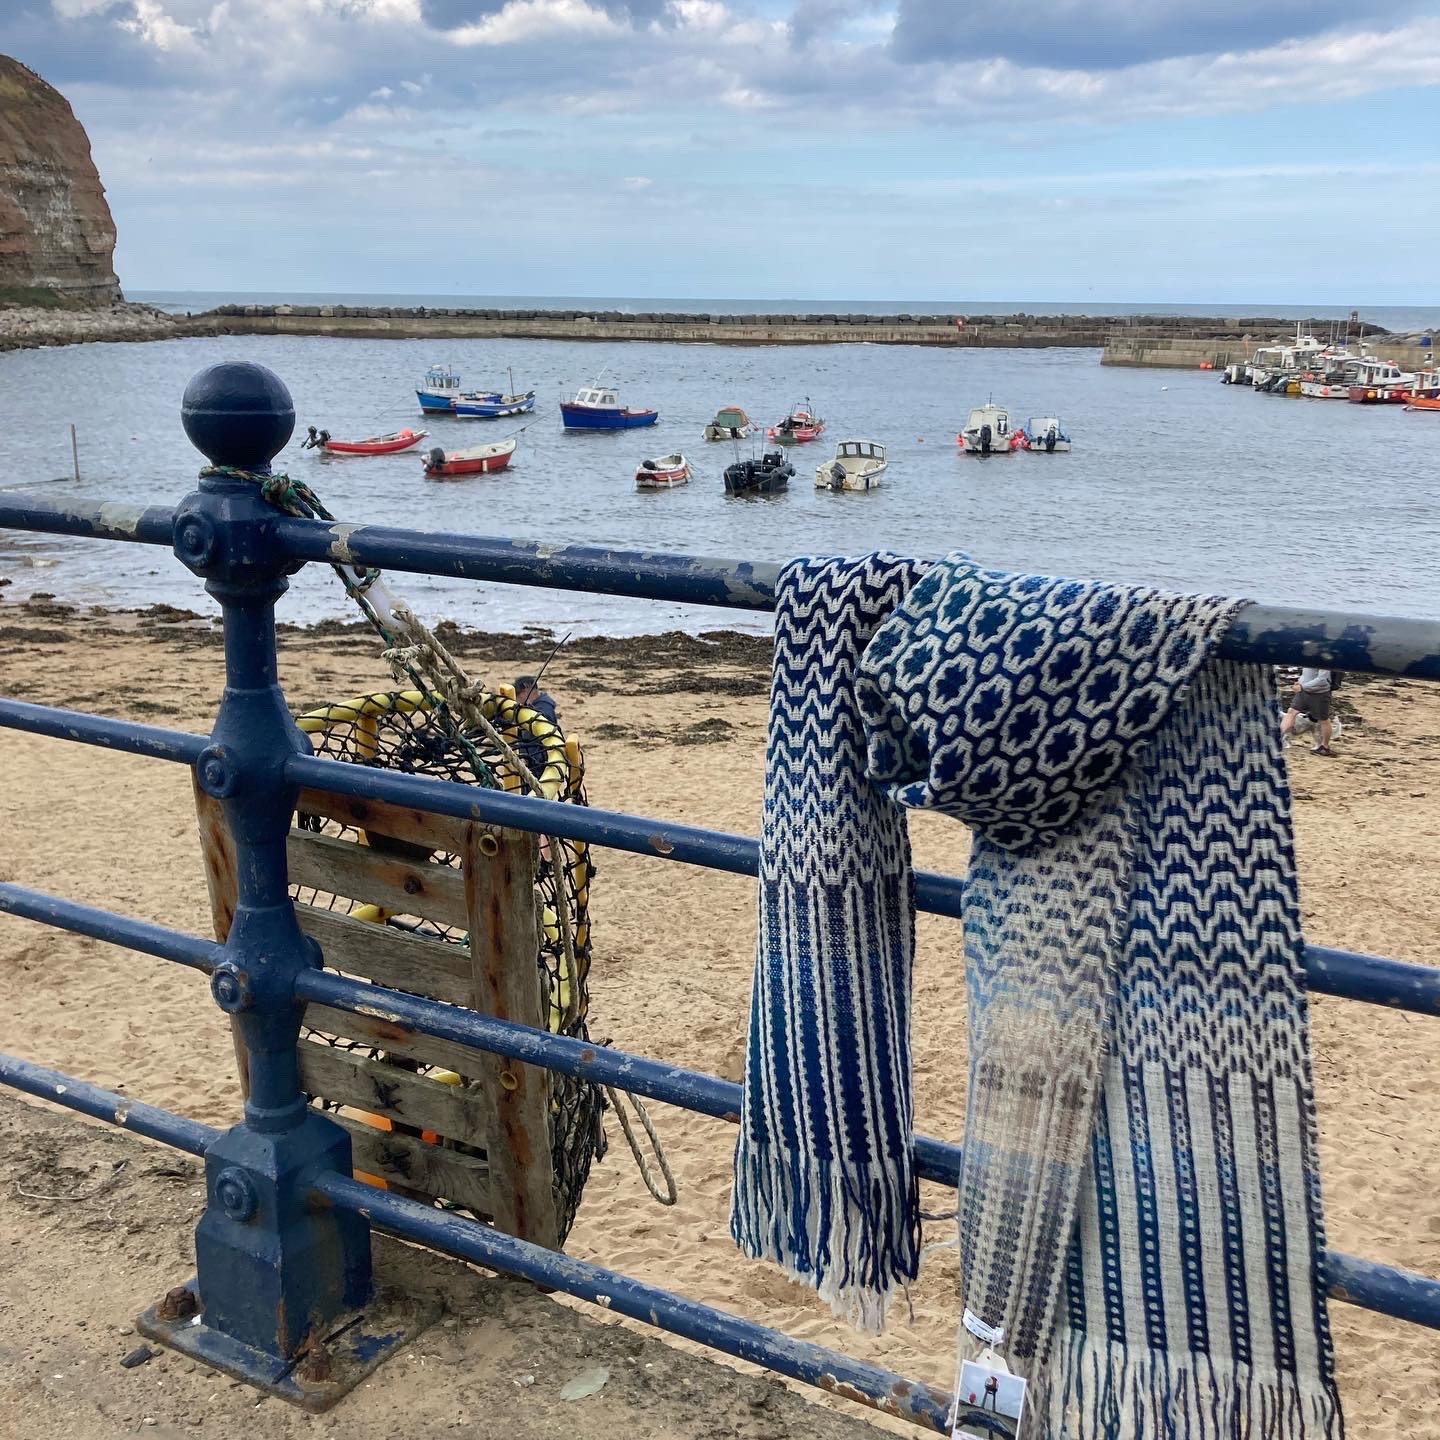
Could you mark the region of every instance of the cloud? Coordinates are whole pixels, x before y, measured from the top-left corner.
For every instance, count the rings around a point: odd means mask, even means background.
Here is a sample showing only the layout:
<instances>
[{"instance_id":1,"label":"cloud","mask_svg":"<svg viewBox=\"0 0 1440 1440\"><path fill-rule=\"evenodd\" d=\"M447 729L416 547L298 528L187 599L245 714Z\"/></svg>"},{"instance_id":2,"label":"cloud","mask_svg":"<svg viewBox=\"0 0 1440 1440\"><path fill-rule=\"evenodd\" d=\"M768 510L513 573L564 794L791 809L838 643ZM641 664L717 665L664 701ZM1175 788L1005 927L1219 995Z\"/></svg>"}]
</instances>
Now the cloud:
<instances>
[{"instance_id":1,"label":"cloud","mask_svg":"<svg viewBox=\"0 0 1440 1440\"><path fill-rule=\"evenodd\" d=\"M1161 59L1258 50L1284 42L1309 38L1361 17L1368 23L1409 19L1419 8L1415 0L1373 0L1359 8L1350 0L1028 0L1023 4L996 5L988 0L898 0L892 44L896 58L906 62L1004 59L1023 67L1112 71ZM800 9L836 9L840 6L811 0Z\"/></svg>"}]
</instances>

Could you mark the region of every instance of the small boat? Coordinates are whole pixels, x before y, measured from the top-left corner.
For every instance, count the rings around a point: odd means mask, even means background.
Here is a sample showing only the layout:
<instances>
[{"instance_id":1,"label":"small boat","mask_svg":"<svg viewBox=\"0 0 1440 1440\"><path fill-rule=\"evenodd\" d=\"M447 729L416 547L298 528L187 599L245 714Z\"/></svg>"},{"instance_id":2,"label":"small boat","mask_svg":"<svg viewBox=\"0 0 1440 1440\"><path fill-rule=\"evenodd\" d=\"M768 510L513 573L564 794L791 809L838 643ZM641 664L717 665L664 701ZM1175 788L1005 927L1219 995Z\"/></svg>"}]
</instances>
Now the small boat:
<instances>
[{"instance_id":1,"label":"small boat","mask_svg":"<svg viewBox=\"0 0 1440 1440\"><path fill-rule=\"evenodd\" d=\"M617 391L612 387L601 387L598 383L592 386L580 389L573 400L560 405L564 427L568 429L627 429L654 425L658 418L658 412L652 409L634 410L620 406Z\"/></svg>"},{"instance_id":2,"label":"small boat","mask_svg":"<svg viewBox=\"0 0 1440 1440\"><path fill-rule=\"evenodd\" d=\"M759 458L738 460L724 469L725 492L737 495L770 494L784 491L796 471L780 451L766 452Z\"/></svg>"},{"instance_id":3,"label":"small boat","mask_svg":"<svg viewBox=\"0 0 1440 1440\"><path fill-rule=\"evenodd\" d=\"M1018 446L1018 438L1011 430L1008 410L988 401L985 406L973 408L966 425L957 438L964 454L992 455L1008 454Z\"/></svg>"},{"instance_id":4,"label":"small boat","mask_svg":"<svg viewBox=\"0 0 1440 1440\"><path fill-rule=\"evenodd\" d=\"M446 366L435 364L428 369L421 384L416 390L416 395L423 412L452 412L454 402L461 394L461 377Z\"/></svg>"},{"instance_id":5,"label":"small boat","mask_svg":"<svg viewBox=\"0 0 1440 1440\"><path fill-rule=\"evenodd\" d=\"M532 412L535 407L535 391L522 393L503 394L499 392L484 392L457 397L452 404L453 413L460 418L502 418Z\"/></svg>"},{"instance_id":6,"label":"small boat","mask_svg":"<svg viewBox=\"0 0 1440 1440\"><path fill-rule=\"evenodd\" d=\"M514 437L489 444L447 451L438 446L431 449L424 460L424 475L433 478L444 478L493 473L507 469L518 443Z\"/></svg>"},{"instance_id":7,"label":"small boat","mask_svg":"<svg viewBox=\"0 0 1440 1440\"><path fill-rule=\"evenodd\" d=\"M1440 364L1418 371L1407 391L1407 401L1412 402L1422 399L1440 399ZM1432 407L1419 405L1417 408L1427 409Z\"/></svg>"},{"instance_id":8,"label":"small boat","mask_svg":"<svg viewBox=\"0 0 1440 1440\"><path fill-rule=\"evenodd\" d=\"M714 418L704 428L704 437L705 441L736 440L746 438L755 433L759 428L742 408L737 406L726 406L718 410Z\"/></svg>"},{"instance_id":9,"label":"small boat","mask_svg":"<svg viewBox=\"0 0 1440 1440\"><path fill-rule=\"evenodd\" d=\"M1429 411L1440 412L1440 396L1432 396L1412 395L1405 405L1405 409L1411 411Z\"/></svg>"},{"instance_id":10,"label":"small boat","mask_svg":"<svg viewBox=\"0 0 1440 1440\"><path fill-rule=\"evenodd\" d=\"M683 454L676 452L669 455L643 460L635 472L636 489L666 489L687 483L690 477L690 467Z\"/></svg>"},{"instance_id":11,"label":"small boat","mask_svg":"<svg viewBox=\"0 0 1440 1440\"><path fill-rule=\"evenodd\" d=\"M307 438L302 442L302 448L320 448L326 453L348 455L382 455L404 452L420 444L428 432L405 429L382 436L376 436L356 441L335 440L327 430L309 426Z\"/></svg>"},{"instance_id":12,"label":"small boat","mask_svg":"<svg viewBox=\"0 0 1440 1440\"><path fill-rule=\"evenodd\" d=\"M846 491L862 492L877 488L880 483L880 477L887 467L885 446L873 441L844 440L838 443L832 460L816 467L816 486L837 492Z\"/></svg>"},{"instance_id":13,"label":"small boat","mask_svg":"<svg viewBox=\"0 0 1440 1440\"><path fill-rule=\"evenodd\" d=\"M1069 452L1072 448L1071 438L1064 430L1058 417L1031 417L1018 435L1022 448L1033 452L1052 453Z\"/></svg>"},{"instance_id":14,"label":"small boat","mask_svg":"<svg viewBox=\"0 0 1440 1440\"><path fill-rule=\"evenodd\" d=\"M808 396L803 405L796 404L784 419L767 431L767 438L782 445L807 443L817 438L825 428L824 420L815 415Z\"/></svg>"},{"instance_id":15,"label":"small boat","mask_svg":"<svg viewBox=\"0 0 1440 1440\"><path fill-rule=\"evenodd\" d=\"M1418 379L1416 374L1402 371L1399 366L1390 361L1370 357L1361 361L1347 393L1351 403L1364 404L1404 403Z\"/></svg>"}]
</instances>

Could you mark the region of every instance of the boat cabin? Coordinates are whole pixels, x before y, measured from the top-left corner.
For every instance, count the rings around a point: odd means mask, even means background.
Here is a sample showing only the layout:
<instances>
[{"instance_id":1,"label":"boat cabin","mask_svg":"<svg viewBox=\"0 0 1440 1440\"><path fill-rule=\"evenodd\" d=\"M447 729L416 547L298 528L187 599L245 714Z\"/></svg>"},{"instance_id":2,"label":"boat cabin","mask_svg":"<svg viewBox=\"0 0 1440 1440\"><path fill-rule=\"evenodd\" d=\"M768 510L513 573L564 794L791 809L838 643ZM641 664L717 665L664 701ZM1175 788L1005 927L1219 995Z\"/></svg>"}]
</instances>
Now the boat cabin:
<instances>
[{"instance_id":1,"label":"boat cabin","mask_svg":"<svg viewBox=\"0 0 1440 1440\"><path fill-rule=\"evenodd\" d=\"M1403 371L1394 362L1373 357L1367 357L1357 365L1354 384L1368 386L1391 386L1408 384L1417 379L1414 375Z\"/></svg>"},{"instance_id":2,"label":"boat cabin","mask_svg":"<svg viewBox=\"0 0 1440 1440\"><path fill-rule=\"evenodd\" d=\"M835 456L836 460L853 459L868 459L884 461L885 457L885 445L870 441L845 440L837 445Z\"/></svg>"},{"instance_id":3,"label":"boat cabin","mask_svg":"<svg viewBox=\"0 0 1440 1440\"><path fill-rule=\"evenodd\" d=\"M598 408L619 408L618 393L614 388L594 387L578 390L573 404Z\"/></svg>"},{"instance_id":4,"label":"boat cabin","mask_svg":"<svg viewBox=\"0 0 1440 1440\"><path fill-rule=\"evenodd\" d=\"M422 388L430 393L459 392L461 383L460 375L449 370L448 366L432 365L426 372Z\"/></svg>"}]
</instances>

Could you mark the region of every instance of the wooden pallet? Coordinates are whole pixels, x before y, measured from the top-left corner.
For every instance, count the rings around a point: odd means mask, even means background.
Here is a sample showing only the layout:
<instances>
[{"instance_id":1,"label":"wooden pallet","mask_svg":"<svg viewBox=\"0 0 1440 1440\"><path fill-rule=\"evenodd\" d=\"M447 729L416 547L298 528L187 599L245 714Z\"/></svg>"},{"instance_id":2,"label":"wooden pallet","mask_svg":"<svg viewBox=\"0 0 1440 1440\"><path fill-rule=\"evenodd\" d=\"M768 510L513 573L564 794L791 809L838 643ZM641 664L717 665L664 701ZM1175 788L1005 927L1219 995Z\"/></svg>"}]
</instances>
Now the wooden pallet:
<instances>
[{"instance_id":1,"label":"wooden pallet","mask_svg":"<svg viewBox=\"0 0 1440 1440\"><path fill-rule=\"evenodd\" d=\"M539 1028L546 1026L547 1003L539 968L533 836L378 802L306 789L296 809L359 829L359 840L292 827L286 850L292 884L343 899L339 909L295 902L299 927L321 945L327 969ZM340 1109L331 1115L351 1134L356 1174L425 1200L443 1199L471 1210L510 1234L556 1249L560 1241L551 1162L550 1081L548 1071L455 1043L395 1030L372 1018L311 1004L304 1015L305 1027L362 1048L352 1049L302 1035L298 1049L305 1093ZM224 942L237 905L235 853L220 804L196 786L195 799L215 933ZM451 943L345 914L344 900L467 932L468 944ZM457 1086L416 1071L438 1066L465 1079ZM247 1088L246 1053L236 1034L242 1091ZM422 858L432 853L455 856L459 868Z\"/></svg>"}]
</instances>

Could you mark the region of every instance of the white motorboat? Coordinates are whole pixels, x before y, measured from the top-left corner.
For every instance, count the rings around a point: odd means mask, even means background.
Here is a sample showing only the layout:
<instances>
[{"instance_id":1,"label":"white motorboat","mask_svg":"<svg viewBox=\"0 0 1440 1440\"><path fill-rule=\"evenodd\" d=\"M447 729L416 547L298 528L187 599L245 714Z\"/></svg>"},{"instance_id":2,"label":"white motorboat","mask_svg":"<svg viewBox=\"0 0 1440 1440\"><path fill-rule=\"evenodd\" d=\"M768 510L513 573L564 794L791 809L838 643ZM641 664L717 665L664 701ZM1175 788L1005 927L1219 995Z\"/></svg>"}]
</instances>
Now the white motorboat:
<instances>
[{"instance_id":1,"label":"white motorboat","mask_svg":"<svg viewBox=\"0 0 1440 1440\"><path fill-rule=\"evenodd\" d=\"M1052 453L1062 453L1072 451L1072 439L1064 429L1058 416L1030 417L1021 433L1024 438L1024 448L1031 452Z\"/></svg>"},{"instance_id":2,"label":"white motorboat","mask_svg":"<svg viewBox=\"0 0 1440 1440\"><path fill-rule=\"evenodd\" d=\"M1011 453L1016 443L1016 438L1011 429L1008 410L988 401L985 406L973 408L967 422L957 439L964 453L986 456Z\"/></svg>"},{"instance_id":3,"label":"white motorboat","mask_svg":"<svg viewBox=\"0 0 1440 1440\"><path fill-rule=\"evenodd\" d=\"M816 467L816 486L837 491L866 491L876 488L880 482L880 477L887 467L885 447L877 442L860 440L843 440L838 443L832 460Z\"/></svg>"}]
</instances>

